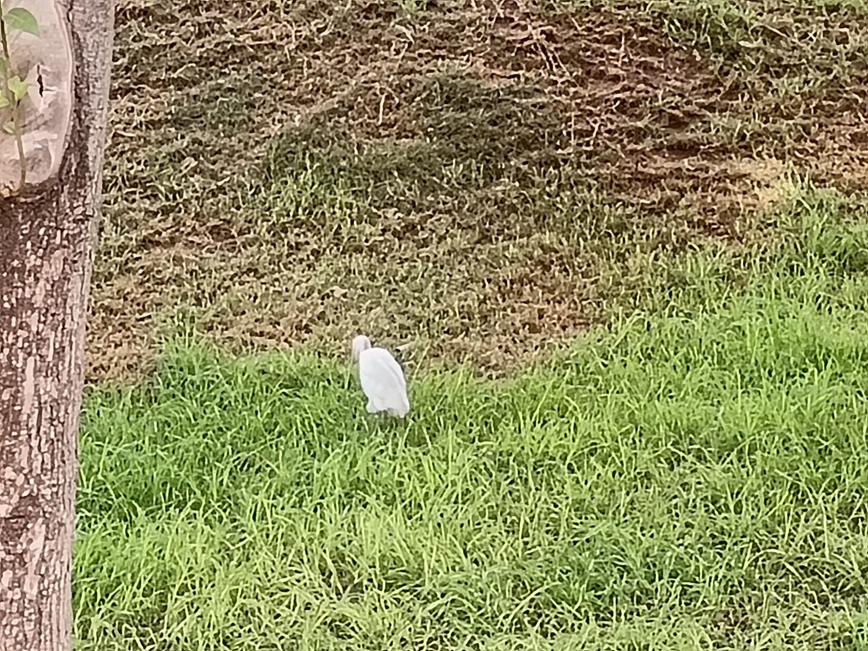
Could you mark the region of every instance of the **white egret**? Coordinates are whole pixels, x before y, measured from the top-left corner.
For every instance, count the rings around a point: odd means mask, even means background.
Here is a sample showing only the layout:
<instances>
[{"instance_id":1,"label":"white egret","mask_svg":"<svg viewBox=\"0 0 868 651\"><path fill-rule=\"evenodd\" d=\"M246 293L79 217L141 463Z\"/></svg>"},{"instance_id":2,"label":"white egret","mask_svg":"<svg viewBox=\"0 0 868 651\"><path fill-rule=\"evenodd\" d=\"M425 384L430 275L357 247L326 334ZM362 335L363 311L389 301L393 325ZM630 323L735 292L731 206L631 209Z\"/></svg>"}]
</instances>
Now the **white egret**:
<instances>
[{"instance_id":1,"label":"white egret","mask_svg":"<svg viewBox=\"0 0 868 651\"><path fill-rule=\"evenodd\" d=\"M368 336L360 335L353 339L352 344L353 361L358 362L361 386L368 400L367 411L372 414L385 412L392 416L403 418L410 410L405 378L402 368L389 351L380 347L372 347Z\"/></svg>"}]
</instances>

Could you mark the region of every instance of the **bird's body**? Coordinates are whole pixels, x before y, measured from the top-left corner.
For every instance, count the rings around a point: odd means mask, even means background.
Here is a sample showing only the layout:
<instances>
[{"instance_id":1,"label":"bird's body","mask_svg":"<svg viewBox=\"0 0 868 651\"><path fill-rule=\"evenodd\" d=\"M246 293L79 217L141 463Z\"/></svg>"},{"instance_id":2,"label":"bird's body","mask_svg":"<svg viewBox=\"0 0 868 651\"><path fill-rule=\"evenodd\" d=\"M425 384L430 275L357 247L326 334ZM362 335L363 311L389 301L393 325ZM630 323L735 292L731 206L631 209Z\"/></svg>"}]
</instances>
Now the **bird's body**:
<instances>
[{"instance_id":1,"label":"bird's body","mask_svg":"<svg viewBox=\"0 0 868 651\"><path fill-rule=\"evenodd\" d=\"M368 399L367 409L368 413L383 413L402 418L409 412L410 406L404 374L402 368L390 352L383 348L373 347L367 337L360 335L354 339L352 344L353 356L359 366L359 377L363 391Z\"/></svg>"}]
</instances>

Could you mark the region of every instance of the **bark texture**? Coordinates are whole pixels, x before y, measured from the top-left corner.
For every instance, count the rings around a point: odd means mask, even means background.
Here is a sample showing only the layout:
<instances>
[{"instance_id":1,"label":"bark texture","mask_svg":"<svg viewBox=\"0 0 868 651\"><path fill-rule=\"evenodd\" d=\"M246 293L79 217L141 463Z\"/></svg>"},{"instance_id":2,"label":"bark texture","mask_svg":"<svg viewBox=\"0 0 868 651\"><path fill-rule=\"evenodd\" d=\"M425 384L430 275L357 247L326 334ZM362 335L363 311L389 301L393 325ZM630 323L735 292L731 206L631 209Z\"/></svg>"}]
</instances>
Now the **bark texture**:
<instances>
[{"instance_id":1,"label":"bark texture","mask_svg":"<svg viewBox=\"0 0 868 651\"><path fill-rule=\"evenodd\" d=\"M70 21L75 64L72 126L68 145L57 177L31 189L17 199L0 200L0 651L64 651L71 648L71 563L77 469L77 434L83 384L84 331L95 227L100 201L101 175L107 116L108 83L113 27L113 0L57 0ZM38 4L56 0L31 0Z\"/></svg>"}]
</instances>

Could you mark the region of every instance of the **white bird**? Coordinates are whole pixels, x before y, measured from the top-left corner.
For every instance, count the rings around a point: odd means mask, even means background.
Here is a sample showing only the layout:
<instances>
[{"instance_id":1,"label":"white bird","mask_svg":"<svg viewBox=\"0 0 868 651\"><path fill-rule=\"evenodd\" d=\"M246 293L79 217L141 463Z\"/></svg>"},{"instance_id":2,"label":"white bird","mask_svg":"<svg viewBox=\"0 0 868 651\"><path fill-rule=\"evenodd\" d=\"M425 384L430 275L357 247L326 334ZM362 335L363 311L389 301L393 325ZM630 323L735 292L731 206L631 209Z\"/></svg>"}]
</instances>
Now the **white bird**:
<instances>
[{"instance_id":1,"label":"white bird","mask_svg":"<svg viewBox=\"0 0 868 651\"><path fill-rule=\"evenodd\" d=\"M367 411L371 414L385 412L392 416L403 418L410 410L405 378L402 368L390 352L383 348L371 346L370 338L360 334L352 340L352 359L358 363L361 386L368 400Z\"/></svg>"}]
</instances>

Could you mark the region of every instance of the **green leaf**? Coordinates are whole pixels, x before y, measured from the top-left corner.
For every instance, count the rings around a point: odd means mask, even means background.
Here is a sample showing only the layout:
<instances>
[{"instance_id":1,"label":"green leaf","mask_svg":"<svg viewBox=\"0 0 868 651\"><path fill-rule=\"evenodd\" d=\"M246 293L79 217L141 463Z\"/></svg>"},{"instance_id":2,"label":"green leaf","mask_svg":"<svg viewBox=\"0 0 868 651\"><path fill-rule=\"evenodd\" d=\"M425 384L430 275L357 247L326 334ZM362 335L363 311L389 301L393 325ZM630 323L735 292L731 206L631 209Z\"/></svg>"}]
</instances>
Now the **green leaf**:
<instances>
[{"instance_id":1,"label":"green leaf","mask_svg":"<svg viewBox=\"0 0 868 651\"><path fill-rule=\"evenodd\" d=\"M17 75L8 79L8 88L12 92L16 102L20 102L23 98L27 96L28 84L21 80Z\"/></svg>"},{"instance_id":2,"label":"green leaf","mask_svg":"<svg viewBox=\"0 0 868 651\"><path fill-rule=\"evenodd\" d=\"M5 22L10 29L29 33L35 35L39 35L39 29L37 21L33 14L24 8L17 7L8 11L5 16Z\"/></svg>"},{"instance_id":3,"label":"green leaf","mask_svg":"<svg viewBox=\"0 0 868 651\"><path fill-rule=\"evenodd\" d=\"M0 109L2 109L6 108L10 106L10 103L6 95L6 93L0 93Z\"/></svg>"}]
</instances>

